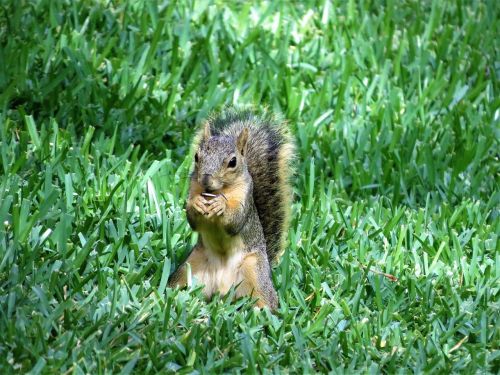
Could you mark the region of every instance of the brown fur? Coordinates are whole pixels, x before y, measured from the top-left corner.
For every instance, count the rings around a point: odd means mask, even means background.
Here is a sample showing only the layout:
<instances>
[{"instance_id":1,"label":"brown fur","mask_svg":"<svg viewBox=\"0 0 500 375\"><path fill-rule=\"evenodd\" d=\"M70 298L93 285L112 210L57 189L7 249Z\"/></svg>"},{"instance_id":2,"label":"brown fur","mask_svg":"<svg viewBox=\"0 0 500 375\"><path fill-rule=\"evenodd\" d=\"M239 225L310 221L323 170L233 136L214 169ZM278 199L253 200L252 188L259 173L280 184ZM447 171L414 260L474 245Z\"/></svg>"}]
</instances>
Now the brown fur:
<instances>
[{"instance_id":1,"label":"brown fur","mask_svg":"<svg viewBox=\"0 0 500 375\"><path fill-rule=\"evenodd\" d=\"M191 185L190 183L189 195L192 196L199 195L204 191L201 185L196 181L192 181Z\"/></svg>"},{"instance_id":2,"label":"brown fur","mask_svg":"<svg viewBox=\"0 0 500 375\"><path fill-rule=\"evenodd\" d=\"M242 296L249 295L255 297L260 297L259 287L258 283L257 264L257 257L255 253L251 253L246 256L240 266L240 271L243 277L243 281L239 287L238 291ZM264 302L260 300L261 304Z\"/></svg>"},{"instance_id":3,"label":"brown fur","mask_svg":"<svg viewBox=\"0 0 500 375\"><path fill-rule=\"evenodd\" d=\"M271 277L271 262L276 261L284 249L289 220L292 191L289 181L291 174L291 163L294 153L294 147L289 134L284 124L267 115L260 117L250 112L227 111L217 118L210 119L196 135L193 146L196 157L186 209L189 223L200 235L197 245L186 261L171 276L169 284L183 286L186 282L186 263L190 263L193 277L204 285L204 293L208 298L217 292L224 294L233 286L237 286L236 297L252 296L257 298L257 307L269 306L272 310L277 307L278 301ZM216 196L210 198L203 194L207 192Z\"/></svg>"},{"instance_id":4,"label":"brown fur","mask_svg":"<svg viewBox=\"0 0 500 375\"><path fill-rule=\"evenodd\" d=\"M246 197L247 191L246 187L243 182L239 182L241 183L236 183L232 186L227 187L223 188L221 192L222 192L227 199L227 205L229 209L235 209L241 205L244 201Z\"/></svg>"},{"instance_id":5,"label":"brown fur","mask_svg":"<svg viewBox=\"0 0 500 375\"><path fill-rule=\"evenodd\" d=\"M170 283L169 281L170 286L187 286L187 272L185 264L189 263L191 270L192 275L199 273L204 267L207 261L207 257L203 248L199 247L195 247L186 260L183 266L179 268L178 273L175 279L171 278Z\"/></svg>"},{"instance_id":6,"label":"brown fur","mask_svg":"<svg viewBox=\"0 0 500 375\"><path fill-rule=\"evenodd\" d=\"M279 166L278 170L279 174L279 181L280 195L282 198L282 207L284 211L284 219L282 224L282 228L288 228L291 215L291 207L293 194L292 187L288 181L290 180L292 171L288 163L294 159L294 154L295 150L293 144L289 143L283 145L279 152ZM280 234L280 247L275 259L279 259L284 251L286 244L287 231L282 231Z\"/></svg>"},{"instance_id":7,"label":"brown fur","mask_svg":"<svg viewBox=\"0 0 500 375\"><path fill-rule=\"evenodd\" d=\"M190 263L192 277L204 285L204 294L209 298L215 293L226 294L232 286L236 286L236 297L251 296L257 298L256 305L261 308L270 304L262 293L259 283L258 264L258 254L254 253L245 254L241 252L232 255L232 257L211 254L201 247L196 247L192 252L178 271L175 279L171 278L169 286L187 286L187 277L186 264Z\"/></svg>"},{"instance_id":8,"label":"brown fur","mask_svg":"<svg viewBox=\"0 0 500 375\"><path fill-rule=\"evenodd\" d=\"M276 263L283 252L286 244L286 237L290 220L290 208L292 200L292 191L290 181L293 172L292 163L295 157L295 147L286 123L264 111L259 113L252 110L242 110L228 109L220 114L209 119L195 138L194 146L197 150L206 137L206 126L210 128L209 132L210 136L224 136L238 138L244 131L248 133L246 162L253 181L254 189L254 199L263 228L266 241L266 248L270 263Z\"/></svg>"}]
</instances>

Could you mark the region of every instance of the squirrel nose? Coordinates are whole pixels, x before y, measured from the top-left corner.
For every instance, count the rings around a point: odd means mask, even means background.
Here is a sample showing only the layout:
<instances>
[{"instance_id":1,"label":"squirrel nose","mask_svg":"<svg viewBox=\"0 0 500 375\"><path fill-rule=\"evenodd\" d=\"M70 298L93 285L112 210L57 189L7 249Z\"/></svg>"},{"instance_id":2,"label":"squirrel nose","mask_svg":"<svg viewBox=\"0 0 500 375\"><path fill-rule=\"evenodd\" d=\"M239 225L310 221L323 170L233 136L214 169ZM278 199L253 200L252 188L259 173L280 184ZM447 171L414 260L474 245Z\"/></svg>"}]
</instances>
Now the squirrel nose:
<instances>
[{"instance_id":1,"label":"squirrel nose","mask_svg":"<svg viewBox=\"0 0 500 375\"><path fill-rule=\"evenodd\" d=\"M201 182L202 185L209 193L210 189L211 175L209 174L203 174Z\"/></svg>"}]
</instances>

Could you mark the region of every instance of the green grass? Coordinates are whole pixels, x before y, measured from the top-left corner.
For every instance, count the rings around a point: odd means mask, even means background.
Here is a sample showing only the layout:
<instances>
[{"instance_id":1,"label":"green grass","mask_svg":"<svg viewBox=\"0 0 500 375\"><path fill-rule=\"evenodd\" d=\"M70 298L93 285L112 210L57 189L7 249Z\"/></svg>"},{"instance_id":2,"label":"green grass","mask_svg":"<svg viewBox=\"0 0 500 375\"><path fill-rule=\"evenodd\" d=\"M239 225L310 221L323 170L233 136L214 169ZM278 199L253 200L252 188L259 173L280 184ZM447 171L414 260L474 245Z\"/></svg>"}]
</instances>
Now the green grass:
<instances>
[{"instance_id":1,"label":"green grass","mask_svg":"<svg viewBox=\"0 0 500 375\"><path fill-rule=\"evenodd\" d=\"M500 369L500 243L499 139L500 7L497 1L247 2L200 1L172 2L118 2L20 1L6 0L0 10L0 372L67 373L247 372L273 372L450 373L497 373ZM263 104L287 117L297 140L299 158L288 250L273 275L281 303L276 314L254 309L248 298L231 302L231 295L205 303L199 288L178 291L166 288L167 277L197 239L189 230L183 209L191 160L186 156L195 126L212 111L229 104Z\"/></svg>"}]
</instances>

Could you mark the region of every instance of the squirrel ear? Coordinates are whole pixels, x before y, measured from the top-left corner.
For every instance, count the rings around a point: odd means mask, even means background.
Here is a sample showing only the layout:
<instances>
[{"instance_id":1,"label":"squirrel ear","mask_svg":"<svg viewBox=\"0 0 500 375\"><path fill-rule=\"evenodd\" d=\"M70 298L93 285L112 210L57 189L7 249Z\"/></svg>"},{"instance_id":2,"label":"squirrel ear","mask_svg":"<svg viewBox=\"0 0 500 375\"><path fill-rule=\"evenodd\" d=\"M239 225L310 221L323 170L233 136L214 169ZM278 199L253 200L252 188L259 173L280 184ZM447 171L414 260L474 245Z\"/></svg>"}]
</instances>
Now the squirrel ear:
<instances>
[{"instance_id":1,"label":"squirrel ear","mask_svg":"<svg viewBox=\"0 0 500 375\"><path fill-rule=\"evenodd\" d=\"M207 140L211 137L211 133L210 126L209 122L206 122L204 126L203 140Z\"/></svg>"},{"instance_id":2,"label":"squirrel ear","mask_svg":"<svg viewBox=\"0 0 500 375\"><path fill-rule=\"evenodd\" d=\"M245 156L247 147L248 135L248 128L244 128L240 133L237 139L237 146L238 150L241 154L241 155Z\"/></svg>"}]
</instances>

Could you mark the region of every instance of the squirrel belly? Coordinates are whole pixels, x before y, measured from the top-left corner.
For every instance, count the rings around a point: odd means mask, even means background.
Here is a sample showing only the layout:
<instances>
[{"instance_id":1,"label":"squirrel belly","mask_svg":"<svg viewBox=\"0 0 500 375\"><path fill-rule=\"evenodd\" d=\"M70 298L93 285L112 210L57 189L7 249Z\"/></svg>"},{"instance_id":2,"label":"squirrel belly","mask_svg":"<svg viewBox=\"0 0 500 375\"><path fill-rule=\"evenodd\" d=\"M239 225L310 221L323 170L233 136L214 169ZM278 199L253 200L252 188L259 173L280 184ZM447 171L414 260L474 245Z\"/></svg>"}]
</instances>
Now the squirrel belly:
<instances>
[{"instance_id":1,"label":"squirrel belly","mask_svg":"<svg viewBox=\"0 0 500 375\"><path fill-rule=\"evenodd\" d=\"M257 298L257 306L267 306L273 309L277 307L277 295L271 279L271 265L283 250L289 219L289 212L292 194L289 180L294 147L285 125L266 114L257 115L251 111L227 110L219 116L208 120L194 140L195 160L186 207L187 218L191 228L199 233L198 242L188 257L169 278L169 286L184 286L187 282L187 263L191 265L191 273L204 287L204 293L208 298L217 292L225 295L231 286L236 287L236 297L251 296Z\"/></svg>"}]
</instances>

